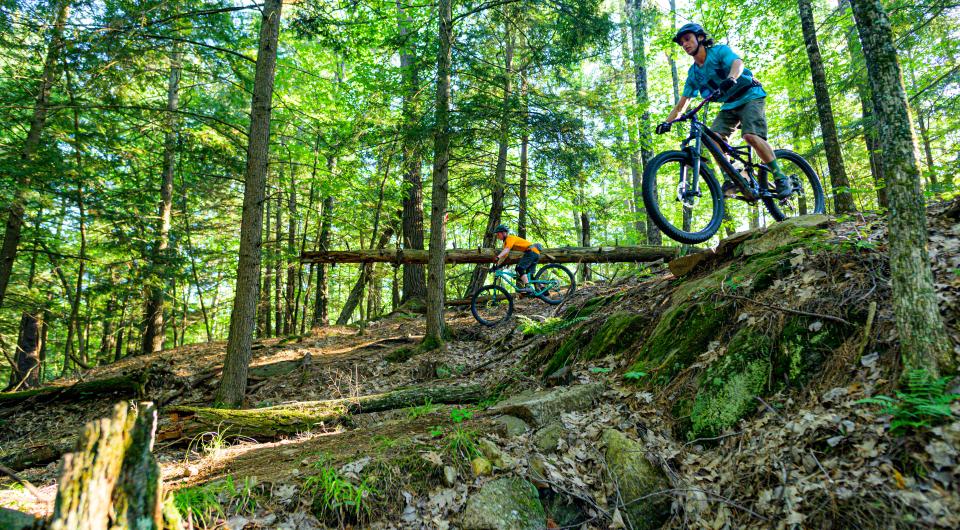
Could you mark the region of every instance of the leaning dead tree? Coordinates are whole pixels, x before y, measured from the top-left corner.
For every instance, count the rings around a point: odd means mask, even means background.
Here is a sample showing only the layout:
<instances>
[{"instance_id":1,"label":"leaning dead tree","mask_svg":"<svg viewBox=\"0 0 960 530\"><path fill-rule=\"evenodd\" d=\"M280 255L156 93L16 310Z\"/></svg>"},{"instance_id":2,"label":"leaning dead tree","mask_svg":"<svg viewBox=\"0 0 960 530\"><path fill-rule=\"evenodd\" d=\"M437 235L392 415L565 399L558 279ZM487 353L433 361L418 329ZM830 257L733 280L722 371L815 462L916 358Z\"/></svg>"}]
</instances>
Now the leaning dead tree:
<instances>
[{"instance_id":1,"label":"leaning dead tree","mask_svg":"<svg viewBox=\"0 0 960 530\"><path fill-rule=\"evenodd\" d=\"M671 260L679 256L680 247L642 246L603 246L601 247L569 247L545 249L542 254L539 263L597 263L620 262L653 262L659 260ZM402 249L366 249L347 251L325 251L305 252L300 259L304 263L371 263L428 264L429 254L428 250ZM498 252L493 249L479 249L455 249L446 251L445 263L450 264L489 263ZM508 263L514 263L522 257L522 252L511 252L508 258Z\"/></svg>"}]
</instances>

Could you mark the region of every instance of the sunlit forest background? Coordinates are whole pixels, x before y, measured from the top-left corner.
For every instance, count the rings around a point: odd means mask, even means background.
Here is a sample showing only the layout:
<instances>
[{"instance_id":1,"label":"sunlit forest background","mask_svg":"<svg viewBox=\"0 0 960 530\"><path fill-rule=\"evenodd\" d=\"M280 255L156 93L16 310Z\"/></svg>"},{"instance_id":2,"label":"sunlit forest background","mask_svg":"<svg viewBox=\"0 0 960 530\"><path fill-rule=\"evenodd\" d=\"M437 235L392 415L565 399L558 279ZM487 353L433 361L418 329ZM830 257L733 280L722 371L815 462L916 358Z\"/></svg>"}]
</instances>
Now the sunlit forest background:
<instances>
[{"instance_id":1,"label":"sunlit forest background","mask_svg":"<svg viewBox=\"0 0 960 530\"><path fill-rule=\"evenodd\" d=\"M143 351L147 305L161 293L164 347L226 339L236 277L244 171L261 6L250 0L0 0L0 208L12 204L19 175L32 174L20 247L0 314L0 351L12 358L24 314L43 315L44 380ZM804 154L823 178L830 210L836 191L828 167L797 1L578 0L454 1L449 248L491 246L484 238L499 172L503 180L503 222L545 247L676 244L648 229L635 195L643 157L678 146L687 128L658 137L651 133L674 104L692 59L671 41L675 27L690 21L702 23L716 40L735 49L765 87L771 144ZM437 44L436 7L431 3L402 0L302 1L284 5L276 72L257 336L296 335L325 320L351 322L375 319L407 302L401 265L377 264L357 307L340 315L361 268L346 264L323 268L299 263L302 251L402 246L412 187L422 188L421 212L429 217ZM953 196L960 164L960 10L953 1L884 1L890 15L919 146L927 200ZM876 144L864 59L847 2L800 0L811 6L850 189L858 212L884 207L883 182L870 155ZM21 157L45 68L55 68L40 143L28 164ZM719 236L770 222L764 211L736 202ZM464 297L474 268L448 267L448 298ZM594 265L587 280L606 280L638 272L633 264ZM173 170L170 225L162 227L162 185L165 168ZM58 45L55 64L47 64L51 45ZM429 219L419 234L429 242ZM63 38L54 38L59 19Z\"/></svg>"}]
</instances>

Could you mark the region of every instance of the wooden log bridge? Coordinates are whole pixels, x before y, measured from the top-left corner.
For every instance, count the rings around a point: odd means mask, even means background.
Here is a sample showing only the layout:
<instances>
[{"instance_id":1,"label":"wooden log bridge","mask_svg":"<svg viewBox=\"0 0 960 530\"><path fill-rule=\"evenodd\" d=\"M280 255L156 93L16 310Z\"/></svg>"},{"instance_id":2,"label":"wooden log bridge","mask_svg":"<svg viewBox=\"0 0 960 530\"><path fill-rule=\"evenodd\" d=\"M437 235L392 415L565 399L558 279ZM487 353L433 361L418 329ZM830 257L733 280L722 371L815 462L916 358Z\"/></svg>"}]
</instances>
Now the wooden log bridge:
<instances>
[{"instance_id":1,"label":"wooden log bridge","mask_svg":"<svg viewBox=\"0 0 960 530\"><path fill-rule=\"evenodd\" d=\"M554 263L595 263L618 262L653 262L661 259L668 261L679 257L680 247L644 246L603 246L599 247L563 247L544 249L539 264ZM318 251L304 252L301 257L301 262L322 264L345 263L384 263L407 264L428 264L430 251L410 249L364 249L358 250ZM492 249L456 249L446 250L446 264L473 264L490 263L492 259L499 251ZM523 252L510 252L507 263L516 263L521 257Z\"/></svg>"}]
</instances>

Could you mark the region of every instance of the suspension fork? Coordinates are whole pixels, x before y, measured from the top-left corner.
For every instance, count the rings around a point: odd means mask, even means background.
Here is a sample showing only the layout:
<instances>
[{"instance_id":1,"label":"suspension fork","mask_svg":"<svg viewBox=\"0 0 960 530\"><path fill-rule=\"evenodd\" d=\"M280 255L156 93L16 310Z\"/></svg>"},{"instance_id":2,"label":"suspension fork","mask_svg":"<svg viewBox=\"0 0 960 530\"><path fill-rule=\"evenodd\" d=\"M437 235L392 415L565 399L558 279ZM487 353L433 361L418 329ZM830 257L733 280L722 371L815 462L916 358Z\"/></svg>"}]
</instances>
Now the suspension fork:
<instances>
[{"instance_id":1,"label":"suspension fork","mask_svg":"<svg viewBox=\"0 0 960 530\"><path fill-rule=\"evenodd\" d=\"M684 203L688 197L700 195L699 190L699 178L702 161L701 157L702 149L702 130L695 123L691 128L691 137L684 142L683 148L692 159L690 166L692 169L692 176L684 191L684 195L681 199ZM686 183L688 175L688 170L686 165L681 165L681 182ZM693 147L686 146L692 139L694 143Z\"/></svg>"}]
</instances>

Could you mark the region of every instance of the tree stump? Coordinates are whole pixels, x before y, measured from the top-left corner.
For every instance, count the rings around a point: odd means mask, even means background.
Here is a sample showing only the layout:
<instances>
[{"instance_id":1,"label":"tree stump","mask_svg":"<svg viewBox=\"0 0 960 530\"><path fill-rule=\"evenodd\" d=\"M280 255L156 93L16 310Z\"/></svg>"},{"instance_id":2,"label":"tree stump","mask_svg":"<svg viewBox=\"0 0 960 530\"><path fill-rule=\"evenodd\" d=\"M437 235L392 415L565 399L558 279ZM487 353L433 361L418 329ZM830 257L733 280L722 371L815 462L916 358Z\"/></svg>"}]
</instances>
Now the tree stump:
<instances>
[{"instance_id":1,"label":"tree stump","mask_svg":"<svg viewBox=\"0 0 960 530\"><path fill-rule=\"evenodd\" d=\"M156 409L152 403L143 403L135 408L123 403L115 406L112 416L86 424L78 439L75 451L64 455L53 516L48 527L53 530L126 530L181 529L182 522L176 514L165 514L160 469L152 453L156 421Z\"/></svg>"}]
</instances>

